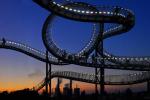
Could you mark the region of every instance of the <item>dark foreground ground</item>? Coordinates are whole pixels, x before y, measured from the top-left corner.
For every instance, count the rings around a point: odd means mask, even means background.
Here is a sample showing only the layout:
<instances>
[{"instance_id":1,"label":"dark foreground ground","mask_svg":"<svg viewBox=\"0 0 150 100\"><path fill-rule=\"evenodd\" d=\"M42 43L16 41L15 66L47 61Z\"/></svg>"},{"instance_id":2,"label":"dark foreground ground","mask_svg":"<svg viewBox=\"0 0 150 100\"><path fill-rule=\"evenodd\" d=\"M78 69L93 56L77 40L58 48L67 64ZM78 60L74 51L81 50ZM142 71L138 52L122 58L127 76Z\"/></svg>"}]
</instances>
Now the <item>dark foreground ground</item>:
<instances>
[{"instance_id":1,"label":"dark foreground ground","mask_svg":"<svg viewBox=\"0 0 150 100\"><path fill-rule=\"evenodd\" d=\"M118 93L110 94L106 94L102 97L98 96L100 97L95 96L95 94L88 95L84 94L82 94L79 96L71 95L73 96L66 96L60 95L56 97L56 96L51 98L46 94L45 93L41 94L39 94L35 91L31 91L27 89L23 90L22 90L9 93L7 91L0 93L0 100L10 99L11 98L12 100L17 99L21 99L19 100L26 99L31 99L33 98L34 100L36 99L47 100L51 100L49 99L54 100L96 100L98 97L98 100L150 100L150 93L147 92L133 93L131 91L127 91L124 93ZM101 99L102 98L104 99Z\"/></svg>"}]
</instances>

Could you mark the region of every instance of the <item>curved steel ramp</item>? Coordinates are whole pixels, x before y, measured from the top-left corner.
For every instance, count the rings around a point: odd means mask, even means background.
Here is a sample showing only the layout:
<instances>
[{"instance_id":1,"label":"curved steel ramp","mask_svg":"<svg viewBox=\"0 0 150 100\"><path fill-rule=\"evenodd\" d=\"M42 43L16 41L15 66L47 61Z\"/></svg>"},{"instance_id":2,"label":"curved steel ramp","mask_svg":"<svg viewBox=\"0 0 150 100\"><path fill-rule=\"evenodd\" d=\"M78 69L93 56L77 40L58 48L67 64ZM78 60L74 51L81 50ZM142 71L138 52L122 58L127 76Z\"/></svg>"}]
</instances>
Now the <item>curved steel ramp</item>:
<instances>
[{"instance_id":1,"label":"curved steel ramp","mask_svg":"<svg viewBox=\"0 0 150 100\"><path fill-rule=\"evenodd\" d=\"M25 44L17 42L12 41L5 39L5 43L3 39L0 39L0 48L8 49L17 51L25 54L36 59L41 61L46 62L46 54L43 52L35 49ZM56 58L52 56L49 56L49 63L56 65L63 65L66 64L60 61Z\"/></svg>"},{"instance_id":2,"label":"curved steel ramp","mask_svg":"<svg viewBox=\"0 0 150 100\"><path fill-rule=\"evenodd\" d=\"M103 84L108 85L128 85L140 83L150 80L150 72L143 72L139 73L124 75L109 75L105 76L105 83ZM87 82L85 83L90 83L94 84L99 82L95 82L95 76L94 74L82 73L73 72L67 71L52 71L51 76L51 78L60 77L60 78L71 79L76 81ZM45 80L42 80L38 85L33 88L33 89L37 91L41 89L45 86ZM100 80L100 76L98 76L99 78ZM51 80L50 78L49 80Z\"/></svg>"}]
</instances>

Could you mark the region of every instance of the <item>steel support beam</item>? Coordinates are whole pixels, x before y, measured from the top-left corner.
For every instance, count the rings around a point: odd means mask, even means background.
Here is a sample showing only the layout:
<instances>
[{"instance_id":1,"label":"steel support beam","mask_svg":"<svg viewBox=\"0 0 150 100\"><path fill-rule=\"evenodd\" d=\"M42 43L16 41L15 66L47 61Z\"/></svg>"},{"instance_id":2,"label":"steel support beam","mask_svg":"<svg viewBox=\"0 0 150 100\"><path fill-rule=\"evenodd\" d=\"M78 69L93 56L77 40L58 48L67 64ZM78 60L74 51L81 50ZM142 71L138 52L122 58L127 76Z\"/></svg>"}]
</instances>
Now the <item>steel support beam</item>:
<instances>
[{"instance_id":1,"label":"steel support beam","mask_svg":"<svg viewBox=\"0 0 150 100\"><path fill-rule=\"evenodd\" d=\"M105 76L104 78L105 74L104 72L105 72L104 68L105 64L104 56L104 52L103 47L104 49L104 43L103 39L101 39L100 47L101 57L102 57L101 62L100 75L100 90L101 96L103 96L105 91L104 83L105 81ZM101 25L100 23L100 34L101 34L100 38L102 38L103 38L104 26L103 22Z\"/></svg>"},{"instance_id":2,"label":"steel support beam","mask_svg":"<svg viewBox=\"0 0 150 100\"><path fill-rule=\"evenodd\" d=\"M72 96L72 79L70 79L70 96Z\"/></svg>"},{"instance_id":3,"label":"steel support beam","mask_svg":"<svg viewBox=\"0 0 150 100\"><path fill-rule=\"evenodd\" d=\"M105 63L104 59L101 59L100 64L101 62L101 68L95 68L95 92L97 96L97 100L98 98L98 91L97 86L99 83L100 87L100 92L103 97L104 93L104 80L105 82L104 77L104 68L103 68ZM104 24L102 23L100 23L100 34L99 32L101 40L100 44L97 45L99 46L95 46L98 48L95 48L95 57L98 57L98 53L100 52L101 58L104 58L103 49L103 39L102 41L104 29ZM94 61L94 62L98 62L96 58ZM100 49L100 51L97 50ZM101 77L98 77L99 76Z\"/></svg>"},{"instance_id":4,"label":"steel support beam","mask_svg":"<svg viewBox=\"0 0 150 100\"><path fill-rule=\"evenodd\" d=\"M97 83L98 79L97 74L97 68L95 68L95 94L98 95Z\"/></svg>"},{"instance_id":5,"label":"steel support beam","mask_svg":"<svg viewBox=\"0 0 150 100\"><path fill-rule=\"evenodd\" d=\"M58 77L57 81L57 85L56 90L55 92L57 97L60 97L61 93L60 92L60 85L61 81L59 77Z\"/></svg>"},{"instance_id":6,"label":"steel support beam","mask_svg":"<svg viewBox=\"0 0 150 100\"><path fill-rule=\"evenodd\" d=\"M45 91L48 95L48 71L49 73L48 68L49 70L48 66L49 68L48 63L48 51L46 49L46 73L45 84L46 82L45 87Z\"/></svg>"},{"instance_id":7,"label":"steel support beam","mask_svg":"<svg viewBox=\"0 0 150 100\"><path fill-rule=\"evenodd\" d=\"M100 75L100 68L97 68L96 66L95 71L95 93L98 97L98 84L100 84L100 80L98 76ZM93 57L98 57L98 52L96 48L95 52L95 56ZM94 62L97 63L97 59L94 59Z\"/></svg>"},{"instance_id":8,"label":"steel support beam","mask_svg":"<svg viewBox=\"0 0 150 100\"><path fill-rule=\"evenodd\" d=\"M105 72L104 74L105 70L104 68L101 68L100 71L101 76L100 74L101 83L100 86L100 91L101 95L104 95L105 91L104 80L105 82L104 78L105 74L104 76Z\"/></svg>"},{"instance_id":9,"label":"steel support beam","mask_svg":"<svg viewBox=\"0 0 150 100\"><path fill-rule=\"evenodd\" d=\"M49 80L50 78L49 83L49 94L51 97L51 78L52 80L51 75L51 64L49 62Z\"/></svg>"}]
</instances>

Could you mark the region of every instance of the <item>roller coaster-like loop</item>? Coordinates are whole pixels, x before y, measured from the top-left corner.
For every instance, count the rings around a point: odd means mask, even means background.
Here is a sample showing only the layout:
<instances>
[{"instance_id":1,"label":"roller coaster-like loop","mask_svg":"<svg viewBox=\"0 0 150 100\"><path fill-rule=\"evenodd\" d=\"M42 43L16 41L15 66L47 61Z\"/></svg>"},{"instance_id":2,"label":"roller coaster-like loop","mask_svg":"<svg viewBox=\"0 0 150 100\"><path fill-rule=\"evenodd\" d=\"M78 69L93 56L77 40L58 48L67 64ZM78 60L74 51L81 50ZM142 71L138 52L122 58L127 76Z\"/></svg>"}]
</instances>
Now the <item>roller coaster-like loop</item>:
<instances>
[{"instance_id":1,"label":"roller coaster-like loop","mask_svg":"<svg viewBox=\"0 0 150 100\"><path fill-rule=\"evenodd\" d=\"M140 83L144 82L148 80L150 80L150 72L143 72L134 74L122 75L109 75L105 76L105 85L128 85ZM93 74L79 73L75 72L63 71L55 71L51 72L51 78L60 77L60 78L71 79L77 81L85 82L87 83L91 83L95 84L96 83L95 80L95 75ZM42 80L39 84L34 87L34 90L38 91L38 90L42 89L45 85L45 80L46 79ZM99 78L101 77L99 76L98 76ZM49 80L50 82L50 79Z\"/></svg>"},{"instance_id":2,"label":"roller coaster-like loop","mask_svg":"<svg viewBox=\"0 0 150 100\"><path fill-rule=\"evenodd\" d=\"M105 68L115 69L136 70L149 70L150 68L150 57L125 57L115 56L107 52L108 51L104 52L104 58L98 57L89 57L88 53L89 54L96 48L97 44L99 44L101 40L112 37L112 36L121 34L125 32L128 32L134 25L135 20L134 15L130 10L124 8L118 7L100 7L98 8L93 6L86 3L78 2L68 2L64 0L58 1L60 0L33 0L37 3L44 8L45 8L53 13L47 18L43 27L43 32L42 34L44 43L46 47L53 55L62 60L68 63L75 64L83 66L96 67L100 67L100 63L102 59L104 59L110 62L121 65L119 66L105 66ZM62 17L83 22L105 23L112 23L117 24L117 26L109 29L109 30L104 31L103 36L104 37L99 37L99 33L98 35L92 35L94 36L86 47L78 53L76 54L72 54L65 51L57 47L53 41L52 42L51 32L50 30L52 25L51 25L55 16L54 14L58 15ZM101 52L98 53L101 54ZM96 62L93 61L96 60Z\"/></svg>"}]
</instances>

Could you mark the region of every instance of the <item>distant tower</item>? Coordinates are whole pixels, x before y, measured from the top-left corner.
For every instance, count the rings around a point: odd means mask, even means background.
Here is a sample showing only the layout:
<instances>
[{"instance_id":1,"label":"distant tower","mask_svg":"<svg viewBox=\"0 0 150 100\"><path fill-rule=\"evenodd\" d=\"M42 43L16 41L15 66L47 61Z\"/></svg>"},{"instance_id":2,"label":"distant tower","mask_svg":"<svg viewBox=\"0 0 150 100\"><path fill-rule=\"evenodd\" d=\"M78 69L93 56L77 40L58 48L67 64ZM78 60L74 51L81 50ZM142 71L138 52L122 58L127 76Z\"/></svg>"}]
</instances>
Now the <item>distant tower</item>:
<instances>
[{"instance_id":1,"label":"distant tower","mask_svg":"<svg viewBox=\"0 0 150 100\"><path fill-rule=\"evenodd\" d=\"M55 96L59 97L60 95L61 97L60 86L60 85L62 81L59 77L57 80L57 83L55 91Z\"/></svg>"},{"instance_id":2,"label":"distant tower","mask_svg":"<svg viewBox=\"0 0 150 100\"><path fill-rule=\"evenodd\" d=\"M70 96L72 96L72 80L70 78Z\"/></svg>"},{"instance_id":3,"label":"distant tower","mask_svg":"<svg viewBox=\"0 0 150 100\"><path fill-rule=\"evenodd\" d=\"M80 88L77 87L77 84L75 89L74 87L74 96L80 96Z\"/></svg>"},{"instance_id":4,"label":"distant tower","mask_svg":"<svg viewBox=\"0 0 150 100\"><path fill-rule=\"evenodd\" d=\"M65 84L63 90L63 95L66 96L70 96L71 95L70 91L69 84Z\"/></svg>"}]
</instances>

